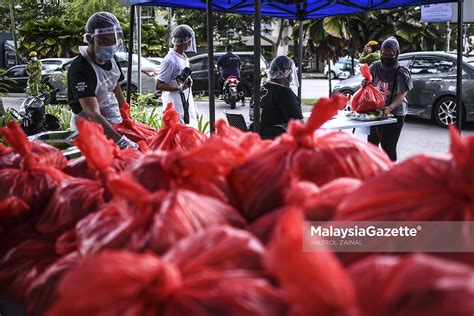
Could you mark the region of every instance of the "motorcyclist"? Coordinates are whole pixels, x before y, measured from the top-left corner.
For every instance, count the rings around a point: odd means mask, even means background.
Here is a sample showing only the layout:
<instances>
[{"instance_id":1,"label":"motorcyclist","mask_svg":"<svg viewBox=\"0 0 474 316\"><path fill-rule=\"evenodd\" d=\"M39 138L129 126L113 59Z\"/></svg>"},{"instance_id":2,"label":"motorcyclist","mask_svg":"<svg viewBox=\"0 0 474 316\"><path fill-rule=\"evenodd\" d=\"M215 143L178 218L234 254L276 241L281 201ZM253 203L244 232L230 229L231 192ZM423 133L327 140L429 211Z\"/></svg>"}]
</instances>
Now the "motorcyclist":
<instances>
[{"instance_id":1,"label":"motorcyclist","mask_svg":"<svg viewBox=\"0 0 474 316\"><path fill-rule=\"evenodd\" d=\"M118 144L120 148L134 148L139 149L138 145L125 136L118 133L112 126L122 122L120 108L126 103L119 82L125 79L116 59L115 53L120 50L124 51L124 43L122 30L119 22L115 16L108 12L99 12L92 15L87 22L85 28L84 40L88 45L79 47L80 55L75 58L68 70L67 78L68 84L68 101L73 113L71 119L71 129L76 130L76 119L81 118L88 119L100 124L103 128L106 136Z\"/></svg>"},{"instance_id":2,"label":"motorcyclist","mask_svg":"<svg viewBox=\"0 0 474 316\"><path fill-rule=\"evenodd\" d=\"M185 106L184 101L188 105L189 125L198 128L198 113L194 101L191 87L193 82L190 76L184 83L178 83L176 79L183 71L187 67L189 67L189 60L184 52L191 51L196 52L196 45L195 34L193 30L190 26L183 24L176 27L172 34L172 42L174 47L170 49L168 53L165 57L160 66L160 72L156 84L156 89L164 92L161 97L164 105L171 102L176 110L180 115L183 122L185 117Z\"/></svg>"},{"instance_id":3,"label":"motorcyclist","mask_svg":"<svg viewBox=\"0 0 474 316\"><path fill-rule=\"evenodd\" d=\"M226 54L222 55L219 59L217 65L220 70L220 76L218 80L218 85L219 89L220 99L223 99L223 94L224 84L228 77L232 76L236 77L239 81L239 87L240 85L240 76L241 62L240 57L233 53L233 47L230 43L226 47Z\"/></svg>"},{"instance_id":4,"label":"motorcyclist","mask_svg":"<svg viewBox=\"0 0 474 316\"><path fill-rule=\"evenodd\" d=\"M368 64L369 66L374 62L378 60L380 60L380 52L378 49L378 42L373 40L370 40L364 47L364 48L363 52L360 57L359 62L363 64L364 63Z\"/></svg>"},{"instance_id":5,"label":"motorcyclist","mask_svg":"<svg viewBox=\"0 0 474 316\"><path fill-rule=\"evenodd\" d=\"M42 62L38 60L36 51L32 51L29 55L30 60L27 64L26 71L28 75L27 90L27 96L38 96L41 92L42 74L41 76L42 66Z\"/></svg>"}]
</instances>

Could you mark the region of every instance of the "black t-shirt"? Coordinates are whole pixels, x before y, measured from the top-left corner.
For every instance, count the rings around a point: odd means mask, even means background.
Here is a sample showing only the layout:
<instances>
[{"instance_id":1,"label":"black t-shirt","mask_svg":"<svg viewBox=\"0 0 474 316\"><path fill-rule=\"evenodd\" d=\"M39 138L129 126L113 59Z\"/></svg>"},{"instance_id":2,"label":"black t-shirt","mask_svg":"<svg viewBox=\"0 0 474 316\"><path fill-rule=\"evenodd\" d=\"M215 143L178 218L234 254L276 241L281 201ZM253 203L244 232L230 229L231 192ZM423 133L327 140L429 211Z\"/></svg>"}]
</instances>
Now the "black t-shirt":
<instances>
[{"instance_id":1,"label":"black t-shirt","mask_svg":"<svg viewBox=\"0 0 474 316\"><path fill-rule=\"evenodd\" d=\"M287 124L290 119L303 119L301 104L300 100L298 98L290 88L270 81L266 83L261 87L260 92L261 124L269 126ZM252 98L250 108L250 118L253 122L253 100Z\"/></svg>"},{"instance_id":2,"label":"black t-shirt","mask_svg":"<svg viewBox=\"0 0 474 316\"><path fill-rule=\"evenodd\" d=\"M222 75L221 73L222 78L226 79L230 76L235 76L239 78L240 78L240 68L241 62L240 57L230 52L228 52L220 57L217 64L221 69Z\"/></svg>"},{"instance_id":3,"label":"black t-shirt","mask_svg":"<svg viewBox=\"0 0 474 316\"><path fill-rule=\"evenodd\" d=\"M67 76L68 98L68 102L74 114L78 114L83 110L79 102L79 99L83 98L96 96L97 77L93 68L83 56L79 54L72 62L68 70ZM97 65L107 71L112 70L112 63L109 61L102 65ZM115 55L114 58L117 63L120 73L119 82L125 79L124 77Z\"/></svg>"}]
</instances>

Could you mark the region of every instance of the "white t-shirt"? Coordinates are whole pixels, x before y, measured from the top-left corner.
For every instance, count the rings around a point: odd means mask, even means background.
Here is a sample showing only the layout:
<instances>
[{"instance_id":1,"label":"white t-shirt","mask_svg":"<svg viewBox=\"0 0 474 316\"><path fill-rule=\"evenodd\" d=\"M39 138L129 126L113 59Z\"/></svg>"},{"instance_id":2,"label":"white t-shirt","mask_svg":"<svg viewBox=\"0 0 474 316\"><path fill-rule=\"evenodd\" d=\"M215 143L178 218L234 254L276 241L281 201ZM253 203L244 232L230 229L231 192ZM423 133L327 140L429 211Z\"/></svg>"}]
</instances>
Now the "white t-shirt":
<instances>
[{"instance_id":1,"label":"white t-shirt","mask_svg":"<svg viewBox=\"0 0 474 316\"><path fill-rule=\"evenodd\" d=\"M182 55L178 53L173 49L170 49L168 53L165 57L160 66L160 72L157 79L166 83L176 84L176 78L180 75L184 68L189 67L189 62L188 57L184 54ZM172 102L174 107L180 115L182 121L184 116L184 111L180 94L178 91L169 92L171 91L163 91L162 98L163 106L166 107L167 103ZM183 91L184 94L189 103L189 109L190 125L197 126L197 111L194 102L191 87Z\"/></svg>"}]
</instances>

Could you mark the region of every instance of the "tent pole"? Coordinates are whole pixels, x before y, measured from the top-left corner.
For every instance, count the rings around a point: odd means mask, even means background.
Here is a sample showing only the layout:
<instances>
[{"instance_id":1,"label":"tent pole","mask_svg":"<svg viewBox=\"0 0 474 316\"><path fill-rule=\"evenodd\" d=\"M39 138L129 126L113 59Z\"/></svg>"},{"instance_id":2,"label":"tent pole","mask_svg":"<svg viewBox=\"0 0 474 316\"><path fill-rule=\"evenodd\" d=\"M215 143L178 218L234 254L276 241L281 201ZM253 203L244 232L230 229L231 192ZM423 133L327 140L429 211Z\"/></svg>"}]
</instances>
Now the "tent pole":
<instances>
[{"instance_id":1,"label":"tent pole","mask_svg":"<svg viewBox=\"0 0 474 316\"><path fill-rule=\"evenodd\" d=\"M302 93L302 72L303 66L302 68L303 60L303 26L304 22L301 18L299 21L299 29L298 50L298 79L299 83L298 90L298 97L301 101Z\"/></svg>"},{"instance_id":2,"label":"tent pole","mask_svg":"<svg viewBox=\"0 0 474 316\"><path fill-rule=\"evenodd\" d=\"M260 130L260 81L261 71L260 67L261 49L260 37L261 33L261 0L255 0L254 3L254 58L253 89L254 111L254 130L257 134Z\"/></svg>"},{"instance_id":3,"label":"tent pole","mask_svg":"<svg viewBox=\"0 0 474 316\"><path fill-rule=\"evenodd\" d=\"M210 128L210 132L213 133L215 132L215 68L214 64L213 29L212 1L213 0L206 0L207 27L207 33L208 55L208 63L209 67L208 72L209 98L209 108Z\"/></svg>"},{"instance_id":4,"label":"tent pole","mask_svg":"<svg viewBox=\"0 0 474 316\"><path fill-rule=\"evenodd\" d=\"M137 75L138 73L137 79L138 91L141 95L142 91L142 87L141 68L141 38L142 34L141 31L142 23L141 18L142 14L141 11L141 6L138 6L137 9L137 58L138 56L137 65Z\"/></svg>"},{"instance_id":5,"label":"tent pole","mask_svg":"<svg viewBox=\"0 0 474 316\"><path fill-rule=\"evenodd\" d=\"M462 108L462 69L463 47L463 0L458 0L458 4L457 37L457 65L456 88L456 101L457 107L456 120L456 124L460 133L462 129L463 106Z\"/></svg>"},{"instance_id":6,"label":"tent pole","mask_svg":"<svg viewBox=\"0 0 474 316\"><path fill-rule=\"evenodd\" d=\"M129 35L128 56L128 60L127 81L127 93L126 100L130 105L131 93L131 88L132 72L132 68L133 46L133 39L135 16L135 5L132 5L130 9L130 24Z\"/></svg>"},{"instance_id":7,"label":"tent pole","mask_svg":"<svg viewBox=\"0 0 474 316\"><path fill-rule=\"evenodd\" d=\"M331 97L332 91L332 86L331 71L332 73L331 66L331 58L329 58L328 61L328 75L329 91L328 96Z\"/></svg>"}]
</instances>

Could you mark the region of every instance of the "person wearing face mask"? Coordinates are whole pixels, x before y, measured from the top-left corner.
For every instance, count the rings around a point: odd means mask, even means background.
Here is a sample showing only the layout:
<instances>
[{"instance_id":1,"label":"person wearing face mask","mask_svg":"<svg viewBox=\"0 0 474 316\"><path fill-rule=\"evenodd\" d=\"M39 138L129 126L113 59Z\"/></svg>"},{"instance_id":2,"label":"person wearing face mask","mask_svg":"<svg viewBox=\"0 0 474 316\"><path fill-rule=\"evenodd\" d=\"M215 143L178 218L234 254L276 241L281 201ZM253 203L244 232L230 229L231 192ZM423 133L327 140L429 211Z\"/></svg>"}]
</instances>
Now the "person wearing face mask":
<instances>
[{"instance_id":1,"label":"person wearing face mask","mask_svg":"<svg viewBox=\"0 0 474 316\"><path fill-rule=\"evenodd\" d=\"M119 22L114 15L108 12L99 12L92 15L88 20L85 27L84 41L88 45L79 47L80 55L73 60L67 74L68 94L68 101L73 113L71 119L71 128L76 131L76 120L82 118L98 123L103 127L105 135L119 145L121 149L130 148L140 149L138 145L116 131L112 126L123 121L119 110L126 102L119 83L125 79L116 58L115 53L119 51L125 51L123 35Z\"/></svg>"},{"instance_id":2,"label":"person wearing face mask","mask_svg":"<svg viewBox=\"0 0 474 316\"><path fill-rule=\"evenodd\" d=\"M371 127L370 133L368 137L368 141L377 146L381 145L392 161L397 161L397 145L407 112L407 101L406 96L408 91L413 88L413 85L410 73L406 67L399 64L398 59L400 51L398 42L395 37L390 37L382 43L381 50L380 61L376 61L370 66L370 70L372 77L372 85L378 89L384 96L385 100L385 105L381 110L383 116L387 117L390 113L397 119L397 123ZM367 84L364 79L363 84Z\"/></svg>"},{"instance_id":3,"label":"person wearing face mask","mask_svg":"<svg viewBox=\"0 0 474 316\"><path fill-rule=\"evenodd\" d=\"M28 76L27 89L27 96L36 96L40 94L41 90L42 77L41 73L42 69L42 62L38 60L36 51L32 51L29 55L30 61L27 63L26 70Z\"/></svg>"},{"instance_id":4,"label":"person wearing face mask","mask_svg":"<svg viewBox=\"0 0 474 316\"><path fill-rule=\"evenodd\" d=\"M288 122L292 119L303 119L301 102L294 92L292 86L297 88L298 84L296 69L294 62L288 56L278 56L271 62L269 70L269 76L270 80L263 85L260 90L260 134L263 139L272 139L286 131ZM254 100L252 99L250 105L250 120L253 121L254 107Z\"/></svg>"},{"instance_id":5,"label":"person wearing face mask","mask_svg":"<svg viewBox=\"0 0 474 316\"><path fill-rule=\"evenodd\" d=\"M157 90L163 91L161 96L163 104L165 105L171 102L176 110L181 116L181 121L185 123L185 110L187 106L187 113L186 118L189 118L189 125L197 128L198 124L198 113L195 106L191 87L193 82L190 76L182 83L176 80L187 66L189 68L189 60L185 53L189 51L196 53L196 45L195 34L193 30L190 26L183 24L176 27L172 34L172 43L174 47L170 49L168 53L165 57L160 66L160 72L157 79L156 86ZM186 107L184 103L188 103Z\"/></svg>"}]
</instances>

